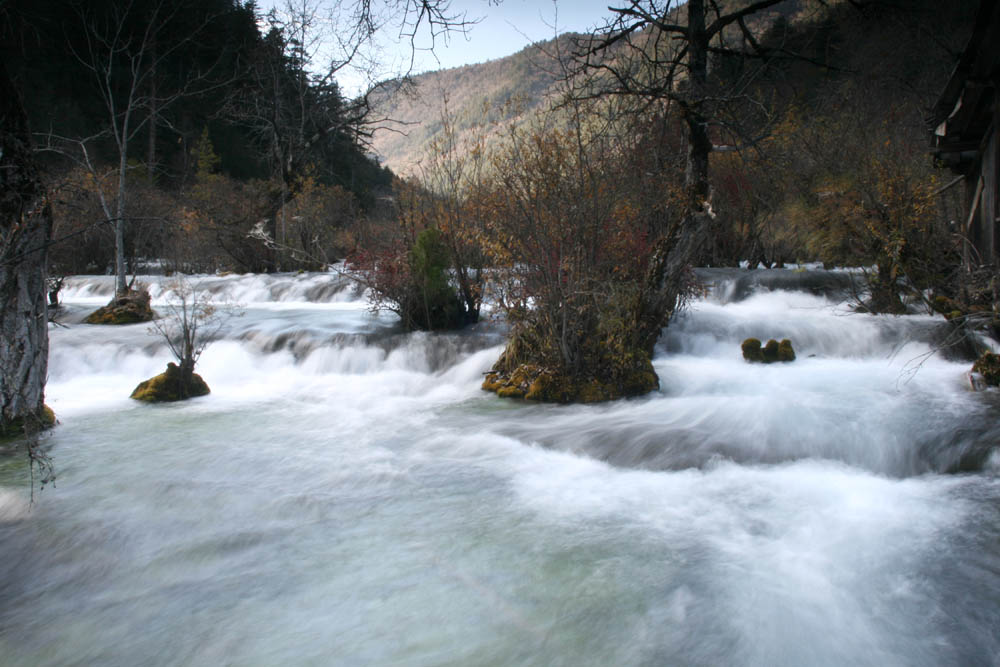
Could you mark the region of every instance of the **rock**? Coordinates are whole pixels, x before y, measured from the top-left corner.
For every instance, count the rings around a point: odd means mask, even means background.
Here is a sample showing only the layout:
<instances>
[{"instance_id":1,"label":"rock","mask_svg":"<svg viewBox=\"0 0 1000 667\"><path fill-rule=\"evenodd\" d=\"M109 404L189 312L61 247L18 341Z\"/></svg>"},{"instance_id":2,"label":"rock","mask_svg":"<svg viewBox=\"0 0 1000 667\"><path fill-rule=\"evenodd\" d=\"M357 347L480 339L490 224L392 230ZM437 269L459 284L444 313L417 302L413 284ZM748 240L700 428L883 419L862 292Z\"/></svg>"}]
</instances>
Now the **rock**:
<instances>
[{"instance_id":1,"label":"rock","mask_svg":"<svg viewBox=\"0 0 1000 667\"><path fill-rule=\"evenodd\" d=\"M30 429L26 429L26 418L22 417L13 420L3 428L0 428L0 441L19 438L25 435L26 431L35 432L48 429L54 426L57 422L54 412L48 405L43 405L42 412L38 417L34 427Z\"/></svg>"},{"instance_id":2,"label":"rock","mask_svg":"<svg viewBox=\"0 0 1000 667\"><path fill-rule=\"evenodd\" d=\"M180 368L172 362L169 363L165 372L141 383L135 388L130 397L136 400L153 403L178 401L210 394L210 389L201 377L197 373L192 373L189 381L185 383Z\"/></svg>"},{"instance_id":3,"label":"rock","mask_svg":"<svg viewBox=\"0 0 1000 667\"><path fill-rule=\"evenodd\" d=\"M744 359L750 362L764 362L764 358L762 353L760 340L755 338L748 338L743 341L741 346Z\"/></svg>"},{"instance_id":4,"label":"rock","mask_svg":"<svg viewBox=\"0 0 1000 667\"><path fill-rule=\"evenodd\" d=\"M153 320L155 315L150 306L150 295L145 289L131 291L123 297L116 297L106 306L101 307L86 318L84 322L90 324L109 324L116 325L146 322Z\"/></svg>"},{"instance_id":5,"label":"rock","mask_svg":"<svg viewBox=\"0 0 1000 667\"><path fill-rule=\"evenodd\" d=\"M496 392L500 398L521 398L533 401L555 403L591 403L615 400L626 397L642 395L659 388L659 381L651 362L647 359L637 364L631 371L612 381L603 382L596 378L574 378L531 364L522 364L508 375L495 370L488 373L482 385L483 390Z\"/></svg>"},{"instance_id":6,"label":"rock","mask_svg":"<svg viewBox=\"0 0 1000 667\"><path fill-rule=\"evenodd\" d=\"M784 338L780 343L772 338L762 347L759 338L746 338L741 345L743 357L748 362L758 363L793 362L796 357L791 341Z\"/></svg>"},{"instance_id":7,"label":"rock","mask_svg":"<svg viewBox=\"0 0 1000 667\"><path fill-rule=\"evenodd\" d=\"M972 368L972 373L982 376L984 383L989 386L1000 386L1000 355L990 352L986 352L977 359Z\"/></svg>"}]
</instances>

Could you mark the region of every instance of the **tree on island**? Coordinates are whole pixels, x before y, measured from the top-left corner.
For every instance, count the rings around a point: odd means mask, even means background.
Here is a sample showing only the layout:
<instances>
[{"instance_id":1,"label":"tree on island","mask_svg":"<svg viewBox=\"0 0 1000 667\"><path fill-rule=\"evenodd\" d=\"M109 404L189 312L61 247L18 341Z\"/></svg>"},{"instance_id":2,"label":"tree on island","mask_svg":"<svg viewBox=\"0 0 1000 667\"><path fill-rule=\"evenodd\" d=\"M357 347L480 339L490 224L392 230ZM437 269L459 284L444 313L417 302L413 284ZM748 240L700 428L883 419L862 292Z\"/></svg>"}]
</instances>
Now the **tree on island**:
<instances>
[{"instance_id":1,"label":"tree on island","mask_svg":"<svg viewBox=\"0 0 1000 667\"><path fill-rule=\"evenodd\" d=\"M219 338L222 329L229 319L240 314L239 308L227 300L213 303L210 293L185 279L178 279L167 283L168 296L162 310L163 317L153 320L150 332L159 336L164 340L177 363L170 362L165 372L139 384L131 394L131 398L146 402L165 402L183 400L211 393L202 377L194 372L196 363L207 346Z\"/></svg>"},{"instance_id":2,"label":"tree on island","mask_svg":"<svg viewBox=\"0 0 1000 667\"><path fill-rule=\"evenodd\" d=\"M615 18L577 45L569 104L574 127L567 142L551 132L536 134L521 144L530 151L528 159L506 160L512 177L500 191L521 219L550 220L546 223L521 226L526 239L538 239L549 250L529 253L528 275L511 284L533 291L520 295L520 304L506 310L516 315L511 341L482 386L501 395L560 402L604 400L646 393L659 385L651 362L657 338L693 288L689 267L707 238L715 218L709 176L709 156L713 149L710 125L725 109L743 102L753 73L732 80L710 75L709 56L741 63L766 63L772 54L762 46L746 23L747 17L788 0L758 0L726 14L715 0L666 1L630 0L624 8L611 8ZM623 123L641 131L647 143L612 152L591 149L604 138L585 128ZM642 238L624 272L612 265L602 273L598 256L606 262L616 242L632 234ZM618 167L596 158L601 153L631 165L626 181L614 180ZM678 134L677 125L683 128L683 166L680 177L671 138ZM523 241L502 230L493 243L516 248ZM580 102L596 102L596 119L581 120ZM615 226L631 216L636 219L616 236ZM528 227L558 232L547 236ZM737 29L738 47L728 30ZM610 194L621 187L618 201ZM527 258L514 256L515 266Z\"/></svg>"}]
</instances>

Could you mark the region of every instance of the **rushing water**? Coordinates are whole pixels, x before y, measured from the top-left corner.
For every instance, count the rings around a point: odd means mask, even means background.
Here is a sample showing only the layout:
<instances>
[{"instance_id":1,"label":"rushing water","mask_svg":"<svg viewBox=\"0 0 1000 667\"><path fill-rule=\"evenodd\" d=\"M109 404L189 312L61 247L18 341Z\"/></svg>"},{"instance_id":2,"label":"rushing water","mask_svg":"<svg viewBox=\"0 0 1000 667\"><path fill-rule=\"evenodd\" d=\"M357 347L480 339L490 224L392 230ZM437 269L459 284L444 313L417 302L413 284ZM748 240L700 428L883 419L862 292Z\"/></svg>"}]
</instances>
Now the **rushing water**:
<instances>
[{"instance_id":1,"label":"rushing water","mask_svg":"<svg viewBox=\"0 0 1000 667\"><path fill-rule=\"evenodd\" d=\"M490 323L455 335L402 334L391 315L372 316L361 298L333 275L210 278L204 288L232 294L245 308L198 364L213 394L182 404L149 406L127 398L136 383L162 370L170 356L144 325L110 328L79 324L86 312L109 299L110 281L83 277L67 281L62 327L53 327L47 397L62 423L48 437L60 478L31 504L21 460L0 460L0 665L994 665L1000 657L1000 488L993 448L1000 440L998 392L968 392L964 364L929 355L941 324L927 316L881 317L854 314L840 301L847 293L836 275L818 282L786 272L770 282L713 273L716 288L668 328L654 362L663 388L643 398L592 406L548 406L501 400L478 389L482 376L501 351L502 337ZM799 358L794 364L765 366L743 363L738 343L748 336L792 338ZM166 288L153 280L154 305Z\"/></svg>"}]
</instances>

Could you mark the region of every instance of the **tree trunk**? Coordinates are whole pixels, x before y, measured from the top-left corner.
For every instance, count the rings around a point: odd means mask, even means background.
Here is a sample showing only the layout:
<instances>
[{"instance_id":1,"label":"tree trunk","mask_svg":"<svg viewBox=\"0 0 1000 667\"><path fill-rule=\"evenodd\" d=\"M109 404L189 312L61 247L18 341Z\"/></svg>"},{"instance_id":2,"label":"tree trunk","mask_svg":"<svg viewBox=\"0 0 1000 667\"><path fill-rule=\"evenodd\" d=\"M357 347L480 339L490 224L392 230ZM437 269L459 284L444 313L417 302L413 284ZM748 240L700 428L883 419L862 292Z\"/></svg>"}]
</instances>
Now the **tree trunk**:
<instances>
[{"instance_id":1,"label":"tree trunk","mask_svg":"<svg viewBox=\"0 0 1000 667\"><path fill-rule=\"evenodd\" d=\"M157 57L157 45L155 31L151 38L151 59L149 108L148 125L147 164L146 168L147 176L147 182L151 185L155 184L157 166L156 159L157 127L158 123L157 92L157 73L156 69Z\"/></svg>"},{"instance_id":2,"label":"tree trunk","mask_svg":"<svg viewBox=\"0 0 1000 667\"><path fill-rule=\"evenodd\" d=\"M4 64L0 61L0 334L0 432L18 421L28 430L40 426L43 407L48 355L48 325L46 303L47 244L50 239L52 223L51 213L34 160L28 125L19 94L9 76Z\"/></svg>"},{"instance_id":3,"label":"tree trunk","mask_svg":"<svg viewBox=\"0 0 1000 667\"><path fill-rule=\"evenodd\" d=\"M638 300L636 311L636 333L638 346L651 354L662 328L666 326L685 290L685 270L700 250L708 236L713 215L710 207L709 156L712 149L707 120L699 106L707 79L709 39L706 29L704 0L689 0L687 5L688 17L688 54L689 78L687 82L686 101L680 102L687 131L687 149L685 175L686 204L687 209L681 220L657 241Z\"/></svg>"},{"instance_id":4,"label":"tree trunk","mask_svg":"<svg viewBox=\"0 0 1000 667\"><path fill-rule=\"evenodd\" d=\"M114 226L115 254L116 297L123 297L128 293L127 276L125 261L125 217L126 178L127 160L123 150L119 166L119 180L117 196L116 215Z\"/></svg>"},{"instance_id":5,"label":"tree trunk","mask_svg":"<svg viewBox=\"0 0 1000 667\"><path fill-rule=\"evenodd\" d=\"M705 13L704 0L688 0L688 29L689 75L687 97L688 103L683 105L684 119L688 129L687 141L688 145L685 178L685 185L687 190L689 211L694 214L702 211L710 195L708 175L709 154L712 146L708 131L708 124L703 111L700 107L707 79L709 39L705 24Z\"/></svg>"}]
</instances>

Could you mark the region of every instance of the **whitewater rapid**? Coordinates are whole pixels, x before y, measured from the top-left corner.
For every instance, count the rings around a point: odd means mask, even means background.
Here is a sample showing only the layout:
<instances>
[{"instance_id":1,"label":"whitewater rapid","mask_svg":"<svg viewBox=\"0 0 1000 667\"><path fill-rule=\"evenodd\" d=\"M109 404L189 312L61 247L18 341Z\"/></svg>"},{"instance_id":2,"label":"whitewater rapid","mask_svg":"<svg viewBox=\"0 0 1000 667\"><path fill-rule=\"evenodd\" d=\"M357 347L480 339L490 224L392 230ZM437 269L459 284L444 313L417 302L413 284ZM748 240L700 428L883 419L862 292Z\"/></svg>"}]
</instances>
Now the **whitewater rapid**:
<instances>
[{"instance_id":1,"label":"whitewater rapid","mask_svg":"<svg viewBox=\"0 0 1000 667\"><path fill-rule=\"evenodd\" d=\"M666 329L654 360L662 388L646 397L591 406L554 406L502 400L479 389L483 374L502 351L502 326L488 321L458 334L405 334L392 314L371 314L363 295L336 274L206 277L202 287L241 306L197 366L213 393L183 404L148 406L127 398L137 382L162 371L170 355L145 324L112 328L80 324L84 315L111 295L107 278L77 277L66 281L62 326L52 327L48 400L61 422L47 440L60 477L30 503L23 464L5 460L0 467L0 659L4 665L78 664L737 665L992 665L1000 654L1000 485L997 481L997 392L970 393L963 378L968 365L935 352L943 322L930 316L878 317L853 313L842 277L788 272L761 281L751 272L714 275L715 287ZM766 366L743 363L738 345L746 337L793 339L798 357L792 364ZM149 278L154 307L169 296L166 279Z\"/></svg>"}]
</instances>

